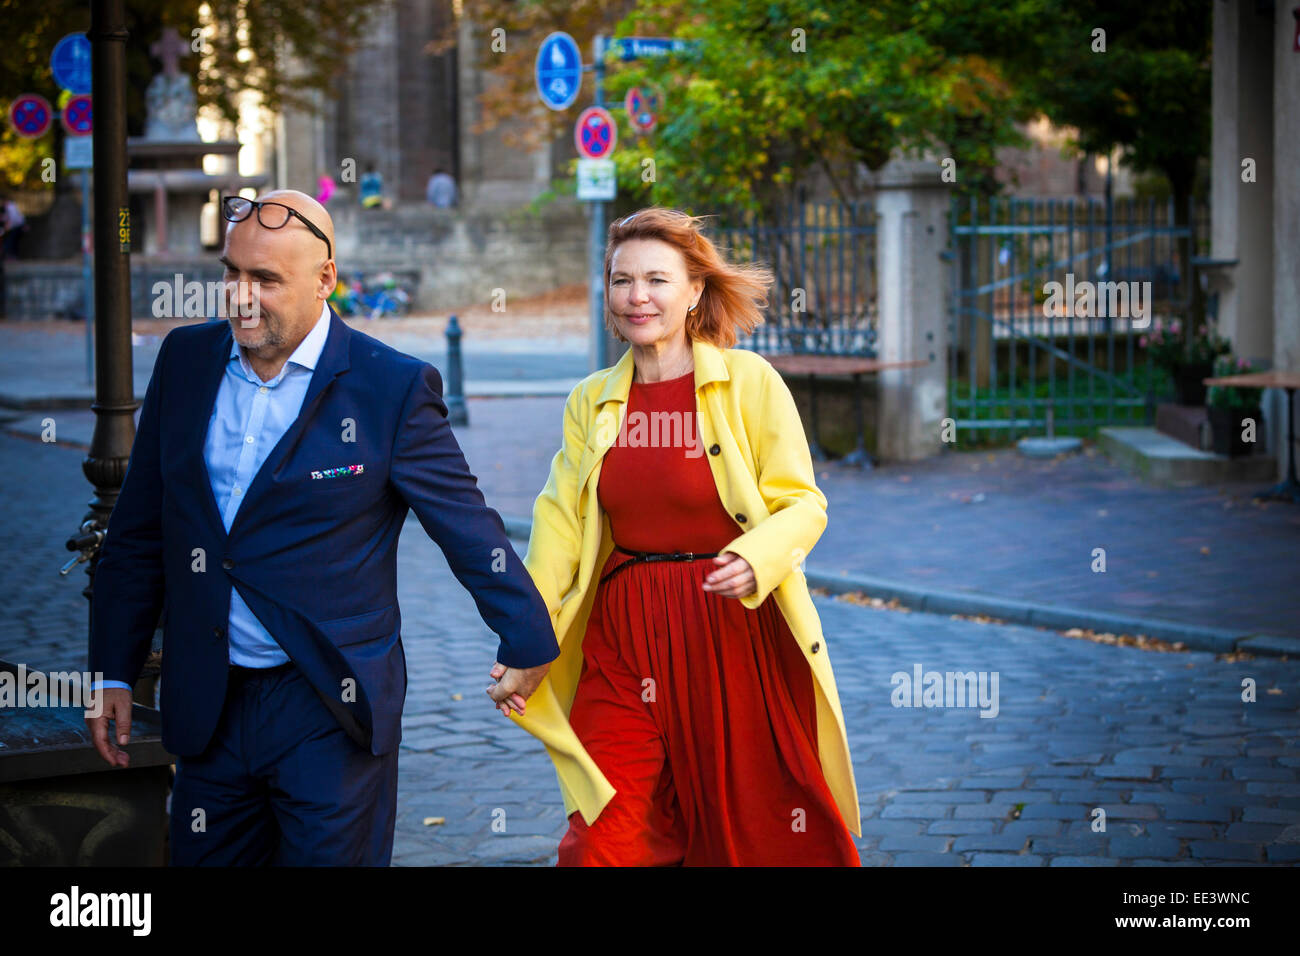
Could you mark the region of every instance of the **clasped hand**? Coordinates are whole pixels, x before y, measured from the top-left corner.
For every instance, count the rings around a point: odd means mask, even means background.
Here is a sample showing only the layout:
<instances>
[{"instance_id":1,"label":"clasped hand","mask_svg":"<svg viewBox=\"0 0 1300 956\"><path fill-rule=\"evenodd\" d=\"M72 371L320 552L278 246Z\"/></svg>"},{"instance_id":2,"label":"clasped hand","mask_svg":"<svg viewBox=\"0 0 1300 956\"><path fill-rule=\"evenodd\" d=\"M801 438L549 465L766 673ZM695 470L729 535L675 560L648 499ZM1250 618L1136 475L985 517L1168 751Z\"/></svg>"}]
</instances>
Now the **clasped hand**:
<instances>
[{"instance_id":1,"label":"clasped hand","mask_svg":"<svg viewBox=\"0 0 1300 956\"><path fill-rule=\"evenodd\" d=\"M495 683L486 688L486 692L503 715L509 716L512 710L521 716L525 713L526 701L540 684L549 668L549 663L530 668L514 668L495 662L489 673ZM752 567L745 559L733 553L723 553L713 559L718 568L707 576L702 585L703 590L725 597L743 598L756 592L756 580Z\"/></svg>"},{"instance_id":2,"label":"clasped hand","mask_svg":"<svg viewBox=\"0 0 1300 956\"><path fill-rule=\"evenodd\" d=\"M550 667L550 662L530 668L513 668L496 661L490 671L490 676L497 682L485 689L503 715L509 716L512 709L522 717L525 711L526 699L534 693Z\"/></svg>"}]
</instances>

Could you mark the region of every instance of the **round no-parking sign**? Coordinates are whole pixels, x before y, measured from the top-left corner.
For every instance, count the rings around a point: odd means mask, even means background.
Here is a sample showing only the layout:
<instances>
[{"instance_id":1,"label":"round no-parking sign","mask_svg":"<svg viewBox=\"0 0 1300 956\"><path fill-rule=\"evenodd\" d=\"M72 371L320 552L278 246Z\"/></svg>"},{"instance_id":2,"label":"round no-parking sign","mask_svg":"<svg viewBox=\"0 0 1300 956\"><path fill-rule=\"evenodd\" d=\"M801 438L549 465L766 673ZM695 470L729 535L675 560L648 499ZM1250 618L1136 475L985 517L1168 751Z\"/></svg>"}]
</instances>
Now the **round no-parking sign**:
<instances>
[{"instance_id":1,"label":"round no-parking sign","mask_svg":"<svg viewBox=\"0 0 1300 956\"><path fill-rule=\"evenodd\" d=\"M64 126L70 136L83 136L90 135L93 131L93 111L91 95L79 95L71 96L64 108L63 115Z\"/></svg>"},{"instance_id":2,"label":"round no-parking sign","mask_svg":"<svg viewBox=\"0 0 1300 956\"><path fill-rule=\"evenodd\" d=\"M18 135L27 138L37 138L45 134L50 127L54 115L50 103L43 97L36 94L22 94L12 102L9 113L10 124Z\"/></svg>"},{"instance_id":3,"label":"round no-parking sign","mask_svg":"<svg viewBox=\"0 0 1300 956\"><path fill-rule=\"evenodd\" d=\"M613 117L605 108L593 106L586 109L580 114L575 125L575 144L580 154L587 159L605 159L611 155L617 143L617 128Z\"/></svg>"},{"instance_id":4,"label":"round no-parking sign","mask_svg":"<svg viewBox=\"0 0 1300 956\"><path fill-rule=\"evenodd\" d=\"M651 88L643 87L634 87L628 91L624 104L631 124L634 130L639 133L649 132L655 128L662 101L659 91Z\"/></svg>"}]
</instances>

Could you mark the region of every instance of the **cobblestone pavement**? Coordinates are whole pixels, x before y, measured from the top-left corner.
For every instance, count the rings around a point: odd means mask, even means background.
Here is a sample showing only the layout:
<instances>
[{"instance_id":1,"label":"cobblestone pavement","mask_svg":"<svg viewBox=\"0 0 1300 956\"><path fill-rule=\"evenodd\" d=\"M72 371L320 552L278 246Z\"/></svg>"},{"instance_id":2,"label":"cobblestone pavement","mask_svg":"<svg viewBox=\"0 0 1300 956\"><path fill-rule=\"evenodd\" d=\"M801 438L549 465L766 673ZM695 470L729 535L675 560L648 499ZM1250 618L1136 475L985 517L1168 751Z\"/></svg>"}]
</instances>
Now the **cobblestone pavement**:
<instances>
[{"instance_id":1,"label":"cobblestone pavement","mask_svg":"<svg viewBox=\"0 0 1300 956\"><path fill-rule=\"evenodd\" d=\"M1158 653L1064 638L1055 632L863 608L837 600L817 599L845 711L864 814L863 861L869 865L1133 865L1300 862L1300 800L1297 692L1300 663L1261 659L1228 664L1207 653ZM395 863L551 862L565 826L552 768L538 744L483 704L490 643L467 595L456 586L435 547L415 529L403 537L399 576L412 678L404 740ZM893 707L891 676L922 670L998 673L998 713L982 718L978 710ZM1241 702L1241 682L1249 676L1259 686L1257 703ZM1091 829L1098 807L1106 814L1105 833ZM505 819L505 833L493 833L493 819ZM425 826L428 817L445 817L444 824Z\"/></svg>"},{"instance_id":2,"label":"cobblestone pavement","mask_svg":"<svg viewBox=\"0 0 1300 956\"><path fill-rule=\"evenodd\" d=\"M839 685L865 815L861 858L869 865L1229 865L1300 863L1299 662L1271 659L1220 660L1208 653L1159 653L1065 638L1053 631L874 609L820 597L817 601ZM399 580L410 681L404 720L395 865L550 863L565 824L553 770L539 743L492 710L483 693L495 643L433 545L412 519L401 542ZM79 518L89 493L79 468L82 451L0 434L0 503L8 532L0 542L0 598L7 612L0 620L0 657L50 668L84 668L85 616L81 572L59 579L63 537ZM475 401L463 444L494 505L505 511L512 482L528 487L547 463L521 458L518 468L493 467L509 430L529 435L520 448L549 448L554 404ZM894 707L892 676L925 671L997 674L997 716L982 717L976 708ZM1255 702L1241 701L1246 679L1256 687ZM1093 831L1098 809L1105 813L1105 832Z\"/></svg>"},{"instance_id":3,"label":"cobblestone pavement","mask_svg":"<svg viewBox=\"0 0 1300 956\"><path fill-rule=\"evenodd\" d=\"M1295 584L1300 548L1300 507L1251 499L1257 484L1163 489L1143 483L1090 448L1087 453L1052 461L1026 460L1013 450L990 453L951 453L923 462L885 464L870 472L832 463L817 466L818 483L828 498L828 527L806 562L807 569L834 575L867 575L920 587L931 587L1254 633L1300 637L1300 588ZM471 426L458 432L467 456L493 505L503 513L528 518L559 442L563 398L471 401ZM1094 549L1105 549L1105 573L1093 572Z\"/></svg>"}]
</instances>

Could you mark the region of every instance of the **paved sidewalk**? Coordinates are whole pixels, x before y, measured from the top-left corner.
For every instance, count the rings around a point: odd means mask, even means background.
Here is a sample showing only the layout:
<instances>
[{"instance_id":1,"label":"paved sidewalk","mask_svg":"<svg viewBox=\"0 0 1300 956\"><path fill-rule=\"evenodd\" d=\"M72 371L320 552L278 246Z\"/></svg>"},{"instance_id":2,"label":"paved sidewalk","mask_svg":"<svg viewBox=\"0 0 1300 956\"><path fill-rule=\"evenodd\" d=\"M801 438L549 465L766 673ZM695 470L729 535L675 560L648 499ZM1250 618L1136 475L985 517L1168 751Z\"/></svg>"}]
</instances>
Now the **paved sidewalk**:
<instances>
[{"instance_id":1,"label":"paved sidewalk","mask_svg":"<svg viewBox=\"0 0 1300 956\"><path fill-rule=\"evenodd\" d=\"M0 322L0 409L89 408L94 386L87 380L84 324L51 320L44 322ZM462 343L466 395L567 395L577 381L587 374L586 338L565 334L542 338L475 335L475 329L467 328ZM431 363L446 373L446 340L431 319L348 321L351 326ZM173 322L136 322L139 331L133 335L133 383L137 399L142 401L163 335Z\"/></svg>"}]
</instances>

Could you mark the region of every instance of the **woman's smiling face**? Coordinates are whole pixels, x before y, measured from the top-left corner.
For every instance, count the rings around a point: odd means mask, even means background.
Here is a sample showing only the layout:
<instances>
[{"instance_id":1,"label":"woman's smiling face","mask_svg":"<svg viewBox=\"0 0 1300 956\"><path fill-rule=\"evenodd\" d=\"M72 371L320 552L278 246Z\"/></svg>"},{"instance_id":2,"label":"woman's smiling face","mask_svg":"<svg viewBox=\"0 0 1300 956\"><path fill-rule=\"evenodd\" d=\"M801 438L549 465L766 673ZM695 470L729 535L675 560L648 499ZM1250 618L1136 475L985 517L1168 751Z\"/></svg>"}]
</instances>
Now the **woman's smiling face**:
<instances>
[{"instance_id":1,"label":"woman's smiling face","mask_svg":"<svg viewBox=\"0 0 1300 956\"><path fill-rule=\"evenodd\" d=\"M621 335L632 344L643 346L658 342L672 341L683 334L687 311L698 299L703 289L703 279L689 279L684 256L676 247L657 239L632 239L622 243L613 251L608 293L608 302L615 326Z\"/></svg>"}]
</instances>

